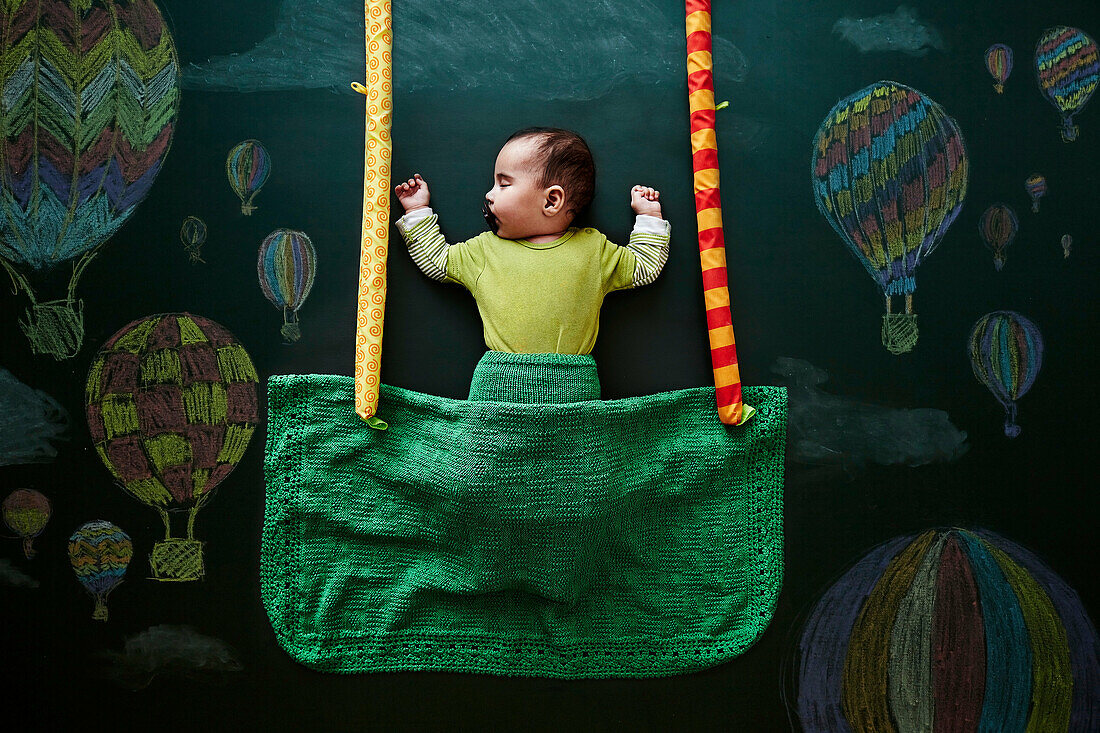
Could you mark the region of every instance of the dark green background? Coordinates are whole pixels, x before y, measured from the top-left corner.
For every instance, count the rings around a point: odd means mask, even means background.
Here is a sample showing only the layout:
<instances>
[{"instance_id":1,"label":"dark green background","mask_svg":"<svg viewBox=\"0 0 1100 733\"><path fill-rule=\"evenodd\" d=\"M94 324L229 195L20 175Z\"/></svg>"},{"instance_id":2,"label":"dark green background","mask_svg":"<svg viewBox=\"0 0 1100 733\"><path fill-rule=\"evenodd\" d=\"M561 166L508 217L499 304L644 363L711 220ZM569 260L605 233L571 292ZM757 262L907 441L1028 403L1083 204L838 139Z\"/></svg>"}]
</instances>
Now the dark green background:
<instances>
[{"instance_id":1,"label":"dark green background","mask_svg":"<svg viewBox=\"0 0 1100 733\"><path fill-rule=\"evenodd\" d=\"M910 5L942 34L947 48L920 56L861 52L829 31L838 17L893 13L895 2L715 2L714 31L742 50L750 64L744 83L719 82L716 99L732 102L717 118L732 302L744 383L777 383L770 369L778 356L804 358L832 375L824 389L854 399L898 408L938 407L968 436L969 451L954 463L838 470L788 463L785 582L775 619L759 643L736 661L698 674L663 679L567 681L430 673L341 676L319 674L297 665L277 646L260 602L258 572L263 501L262 432L195 524L205 543L206 580L178 585L148 581L147 554L161 529L157 515L115 487L91 446L81 413L86 369L95 349L124 324L152 313L187 310L225 324L249 350L260 373L351 373L362 178L362 96L326 90L248 93L183 92L173 146L151 194L87 270L79 288L86 310L86 347L70 362L32 356L15 322L26 302L5 289L0 298L5 336L1 366L62 402L73 418L72 438L51 464L0 468L0 489L34 488L50 496L55 512L33 562L24 562L13 539L3 553L42 584L35 590L4 588L0 631L10 678L8 712L45 722L84 719L126 729L137 720L157 729L489 729L786 730L791 724L783 704L784 673L806 613L831 582L873 546L896 535L942 525L989 528L1033 550L1076 590L1093 616L1100 605L1095 568L1094 417L1098 410L1095 282L1100 244L1100 101L1079 116L1080 141L1062 143L1058 115L1037 90L1032 65L1034 44L1045 28L1064 23L1100 37L1100 10L1095 2L919 2ZM658 188L673 234L671 258L656 284L608 297L595 353L607 398L704 385L711 380L694 226L685 80L682 75L621 85L596 101L522 101L487 90L402 92L400 61L416 47L397 25L394 177L423 173L452 242L481 231L480 205L500 143L516 128L536 124L570 127L587 137L600 171L590 222L622 244L632 224L627 191L636 182ZM927 93L958 121L973 166L966 206L937 251L920 267L915 300L921 339L911 354L893 357L880 346L880 292L816 210L809 188L810 144L835 101L881 78L899 81ZM466 291L430 281L418 271L393 232L382 375L385 383L451 397L465 397L471 372L484 348L476 307ZM1018 310L1038 324L1047 345L1038 382L1020 404L1021 437L1005 439L999 404L970 374L965 339L976 318L996 309ZM155 624L186 624L232 645L245 670L222 677L163 675L138 693L107 683L96 655ZM278 7L272 0L161 0L183 64L247 49L271 32ZM281 344L278 315L256 285L255 254L262 237L279 226L305 230L318 251L318 279L301 313L303 337L294 347ZM67 563L66 539L83 521L109 518L132 536L136 551L126 581L109 596L110 622L98 624ZM243 217L223 174L226 152L244 138L259 138L272 154L272 174L251 217ZM1017 209L1022 228L999 274L976 234L980 212L1000 199ZM1003 96L994 95L982 55L995 41L1013 46L1017 64ZM191 213L210 225L204 265L191 266L177 237L181 220ZM1035 170L1046 174L1051 189L1038 215L1031 214L1022 181ZM683 34L681 3L658 0L669 33ZM750 120L762 130L751 150L731 121ZM45 297L62 294L57 276L35 279ZM562 3L585 33L585 2ZM1074 254L1064 261L1059 242L1065 232L1074 235Z\"/></svg>"}]
</instances>

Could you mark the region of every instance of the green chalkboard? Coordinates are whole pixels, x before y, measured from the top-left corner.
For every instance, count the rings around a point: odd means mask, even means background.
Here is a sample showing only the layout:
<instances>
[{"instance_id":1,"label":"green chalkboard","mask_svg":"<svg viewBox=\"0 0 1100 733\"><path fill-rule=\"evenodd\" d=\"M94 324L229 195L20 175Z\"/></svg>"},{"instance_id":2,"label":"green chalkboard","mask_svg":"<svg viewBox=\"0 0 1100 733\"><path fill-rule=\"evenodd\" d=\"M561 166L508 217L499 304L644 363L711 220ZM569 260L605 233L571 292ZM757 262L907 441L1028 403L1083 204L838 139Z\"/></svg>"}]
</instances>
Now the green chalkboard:
<instances>
[{"instance_id":1,"label":"green chalkboard","mask_svg":"<svg viewBox=\"0 0 1100 733\"><path fill-rule=\"evenodd\" d=\"M1039 91L1034 68L1034 46L1046 28L1065 24L1100 35L1100 7L1092 0L939 2L715 1L714 26L717 120L731 300L743 382L789 386L791 407L784 523L785 583L772 624L757 644L734 662L696 674L661 679L572 681L426 673L330 676L297 665L278 647L260 600L259 563L263 510L263 424L239 464L196 519L195 536L205 542L205 579L185 584L150 581L147 555L164 530L158 515L117 488L93 447L83 412L87 371L98 348L126 323L156 313L188 311L225 325L249 351L262 383L273 374L351 373L361 204L363 99L348 86L362 77L362 7L350 0L157 0L178 50L182 90L170 149L146 199L89 265L81 280L86 336L78 355L62 361L33 353L17 325L27 301L9 287L0 291L5 404L38 404L37 421L52 420L44 392L67 412L69 425L53 456L13 457L17 438L30 434L14 408L0 418L0 494L27 487L48 495L54 513L28 561L14 532L4 527L0 633L9 674L5 717L48 729L75 724L186 730L408 729L798 730L799 635L815 603L846 569L883 541L937 527L986 528L1029 548L1075 590L1086 613L1100 611L1091 417L1099 413L1096 280L1100 259L1100 102L1080 112L1078 141L1062 142L1060 115ZM595 352L605 399L706 385L712 381L695 227L684 54L684 6L674 0L531 0L513 3L394 1L393 175L423 174L449 241L465 240L485 229L480 210L498 148L513 131L531 125L567 127L585 136L598 170L596 199L584 222L625 244L633 223L628 190L637 183L658 188L672 231L671 256L655 283L606 298ZM920 267L914 299L921 334L913 351L895 356L881 346L882 293L816 208L810 179L813 137L835 102L881 79L902 82L941 104L964 136L971 167L966 203L939 246ZM476 305L464 289L425 278L391 230L382 382L445 397L464 398L484 345ZM967 337L979 316L998 309L1020 312L1037 324L1045 344L1043 368L1019 407L1020 437L1005 438L1002 408L971 371ZM280 226L307 232L317 251L316 285L300 312L302 340L283 344L280 313L265 300L256 278L256 252L265 236ZM91 620L92 603L70 570L66 542L78 525L106 518L131 535L135 554L125 579L110 596L108 623ZM226 154L242 139L259 139L271 155L271 175L246 217L225 177ZM1020 229L999 272L978 233L982 212L997 201L1015 209ZM983 59L994 42L1015 50L1014 70L999 95ZM178 235L186 216L201 217L209 229L200 264L191 263ZM49 297L61 297L71 271L66 264L31 278ZM1034 213L1023 182L1038 171L1050 187ZM1098 698L1095 679L1077 691Z\"/></svg>"}]
</instances>

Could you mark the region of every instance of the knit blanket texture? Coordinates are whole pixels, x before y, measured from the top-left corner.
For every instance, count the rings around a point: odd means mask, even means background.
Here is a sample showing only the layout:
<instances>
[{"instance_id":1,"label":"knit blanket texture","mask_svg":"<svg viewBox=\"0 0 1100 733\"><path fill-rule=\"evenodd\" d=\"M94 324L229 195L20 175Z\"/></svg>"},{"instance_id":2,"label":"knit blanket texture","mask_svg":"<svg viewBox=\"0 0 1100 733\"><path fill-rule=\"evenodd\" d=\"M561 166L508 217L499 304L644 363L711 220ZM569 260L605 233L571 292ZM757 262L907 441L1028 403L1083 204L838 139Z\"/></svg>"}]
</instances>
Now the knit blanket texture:
<instances>
[{"instance_id":1,"label":"knit blanket texture","mask_svg":"<svg viewBox=\"0 0 1100 733\"><path fill-rule=\"evenodd\" d=\"M595 363L590 356L518 355L489 351L477 366L468 400L440 397L382 384L378 414L390 424L386 431L369 428L355 413L352 376L288 375L270 377L265 469L267 492L261 556L262 598L278 641L295 660L315 669L342 673L427 670L573 678L662 676L708 668L739 655L759 638L772 616L782 577L782 494L786 423L786 389L772 386L746 387L743 398L759 412L743 426L726 426L718 418L713 386L601 401Z\"/></svg>"}]
</instances>

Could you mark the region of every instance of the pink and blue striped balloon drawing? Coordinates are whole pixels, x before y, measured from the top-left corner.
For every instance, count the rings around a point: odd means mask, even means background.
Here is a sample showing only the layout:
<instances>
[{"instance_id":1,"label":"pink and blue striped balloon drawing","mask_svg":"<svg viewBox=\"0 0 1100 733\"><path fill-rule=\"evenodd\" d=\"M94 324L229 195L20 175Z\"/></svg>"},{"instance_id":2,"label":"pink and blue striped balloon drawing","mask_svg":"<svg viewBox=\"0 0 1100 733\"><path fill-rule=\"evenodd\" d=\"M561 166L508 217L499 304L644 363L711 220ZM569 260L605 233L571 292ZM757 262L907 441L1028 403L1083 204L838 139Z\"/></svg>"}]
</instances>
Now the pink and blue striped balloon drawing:
<instances>
[{"instance_id":1,"label":"pink and blue striped balloon drawing","mask_svg":"<svg viewBox=\"0 0 1100 733\"><path fill-rule=\"evenodd\" d=\"M301 332L297 313L310 293L316 273L316 252L310 239L304 232L287 229L278 229L267 236L260 246L257 266L258 278L265 297L277 308L282 309L284 322L280 332L287 343L294 343L300 339Z\"/></svg>"},{"instance_id":2,"label":"pink and blue striped balloon drawing","mask_svg":"<svg viewBox=\"0 0 1100 733\"><path fill-rule=\"evenodd\" d=\"M1004 84L1010 75L1013 67L1013 54L1011 48L1004 44L998 43L987 49L985 57L986 68L995 80L994 90L1000 95L1004 90Z\"/></svg>"},{"instance_id":3,"label":"pink and blue striped balloon drawing","mask_svg":"<svg viewBox=\"0 0 1100 733\"><path fill-rule=\"evenodd\" d=\"M1032 212L1037 213L1040 208L1040 199L1045 196L1048 190L1048 186L1046 178L1041 174L1036 173L1028 177L1025 182L1025 189L1032 203Z\"/></svg>"},{"instance_id":4,"label":"pink and blue striped balloon drawing","mask_svg":"<svg viewBox=\"0 0 1100 733\"><path fill-rule=\"evenodd\" d=\"M107 520L95 520L84 524L75 531L69 540L69 560L78 580L95 600L93 619L106 622L108 618L106 599L108 595L123 579L133 554L131 538L117 526Z\"/></svg>"},{"instance_id":5,"label":"pink and blue striped balloon drawing","mask_svg":"<svg viewBox=\"0 0 1100 733\"><path fill-rule=\"evenodd\" d=\"M75 293L85 268L110 238L115 235L149 193L171 146L179 104L179 64L172 35L153 0L41 1L10 0L0 6L0 117L0 261L16 289L25 292L31 304L19 324L35 352L61 360L76 356L84 340L83 302ZM72 261L65 298L41 301L29 278Z\"/></svg>"},{"instance_id":6,"label":"pink and blue striped balloon drawing","mask_svg":"<svg viewBox=\"0 0 1100 733\"><path fill-rule=\"evenodd\" d=\"M969 162L962 136L956 124L937 103L916 90L896 82L879 81L841 100L830 111L815 136L811 171L814 199L822 215L884 293L885 305L882 328L882 344L894 355L910 351L917 343L918 331L913 305L917 268L936 248L962 209L969 178ZM905 313L893 312L892 297L903 296Z\"/></svg>"},{"instance_id":7,"label":"pink and blue striped balloon drawing","mask_svg":"<svg viewBox=\"0 0 1100 733\"><path fill-rule=\"evenodd\" d=\"M1032 552L986 529L939 528L892 539L871 550L826 591L808 618L799 642L797 712L806 733L848 733L978 731L989 733L1013 731L1095 731L1100 722L1100 640L1078 594Z\"/></svg>"},{"instance_id":8,"label":"pink and blue striped balloon drawing","mask_svg":"<svg viewBox=\"0 0 1100 733\"><path fill-rule=\"evenodd\" d=\"M1033 385L1042 365L1044 345L1040 331L1033 322L1021 314L1010 311L995 311L980 317L971 330L968 349L972 370L977 380L986 386L1005 410L1004 434L1012 439L1020 435L1021 429L1016 423L1017 411L1016 402L1028 392Z\"/></svg>"},{"instance_id":9,"label":"pink and blue striped balloon drawing","mask_svg":"<svg viewBox=\"0 0 1100 733\"><path fill-rule=\"evenodd\" d=\"M270 174L271 161L267 150L258 140L248 139L234 146L227 155L226 172L230 185L241 202L241 210L244 215L250 215L257 208L253 203L254 198L265 184Z\"/></svg>"},{"instance_id":10,"label":"pink and blue striped balloon drawing","mask_svg":"<svg viewBox=\"0 0 1100 733\"><path fill-rule=\"evenodd\" d=\"M1080 129L1074 123L1074 117L1083 111L1100 82L1100 49L1090 36L1077 28L1060 26L1046 30L1037 44L1035 54L1035 67L1040 90L1062 117L1061 135L1064 142L1076 141Z\"/></svg>"},{"instance_id":11,"label":"pink and blue striped balloon drawing","mask_svg":"<svg viewBox=\"0 0 1100 733\"><path fill-rule=\"evenodd\" d=\"M1012 208L1002 203L994 203L984 212L979 222L979 233L987 249L992 252L994 264L997 271L1001 270L1005 261L1005 250L1015 239L1019 226L1018 219Z\"/></svg>"}]
</instances>

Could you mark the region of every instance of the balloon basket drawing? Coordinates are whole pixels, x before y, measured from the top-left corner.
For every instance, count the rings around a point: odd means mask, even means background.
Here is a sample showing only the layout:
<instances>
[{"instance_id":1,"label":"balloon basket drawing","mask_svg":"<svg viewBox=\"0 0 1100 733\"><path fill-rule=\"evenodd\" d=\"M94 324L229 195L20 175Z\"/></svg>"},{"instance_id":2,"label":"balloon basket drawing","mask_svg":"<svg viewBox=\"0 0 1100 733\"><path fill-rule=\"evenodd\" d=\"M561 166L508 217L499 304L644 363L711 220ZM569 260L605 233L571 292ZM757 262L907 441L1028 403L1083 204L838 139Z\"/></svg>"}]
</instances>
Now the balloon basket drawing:
<instances>
[{"instance_id":1,"label":"balloon basket drawing","mask_svg":"<svg viewBox=\"0 0 1100 733\"><path fill-rule=\"evenodd\" d=\"M170 538L155 544L149 558L151 568L154 574L153 579L164 581L176 581L181 582L199 580L204 574L202 547L204 543L198 540Z\"/></svg>"},{"instance_id":2,"label":"balloon basket drawing","mask_svg":"<svg viewBox=\"0 0 1100 733\"><path fill-rule=\"evenodd\" d=\"M280 330L281 335L287 343L294 343L301 339L301 331L296 312L286 308L283 309L284 323Z\"/></svg>"},{"instance_id":3,"label":"balloon basket drawing","mask_svg":"<svg viewBox=\"0 0 1100 733\"><path fill-rule=\"evenodd\" d=\"M882 343L888 351L895 355L909 352L915 347L919 334L916 314L885 313L883 317L881 337Z\"/></svg>"},{"instance_id":4,"label":"balloon basket drawing","mask_svg":"<svg viewBox=\"0 0 1100 733\"><path fill-rule=\"evenodd\" d=\"M26 312L27 320L20 320L19 324L36 354L48 354L59 360L71 358L79 351L84 339L83 300L62 299L40 303L34 302Z\"/></svg>"},{"instance_id":5,"label":"balloon basket drawing","mask_svg":"<svg viewBox=\"0 0 1100 733\"><path fill-rule=\"evenodd\" d=\"M108 620L108 609L106 602L105 595L95 595L95 604L92 616L93 620L105 622Z\"/></svg>"}]
</instances>

